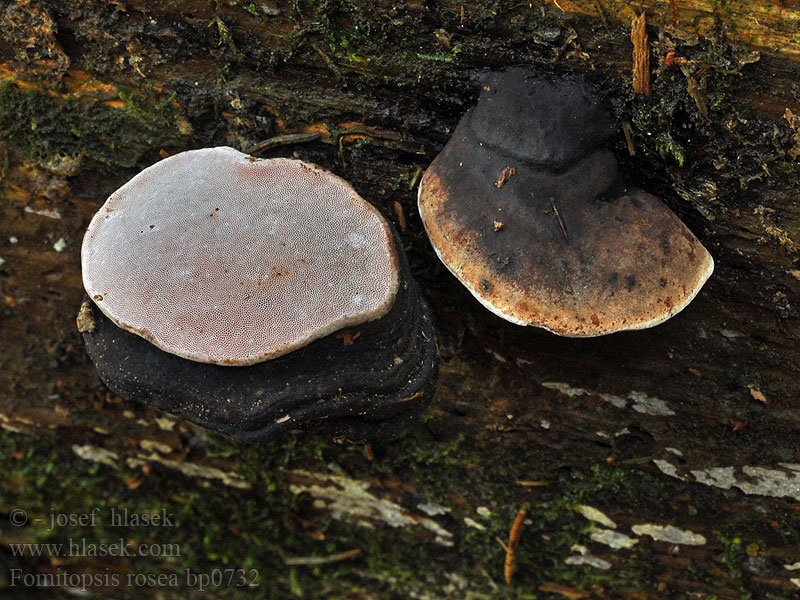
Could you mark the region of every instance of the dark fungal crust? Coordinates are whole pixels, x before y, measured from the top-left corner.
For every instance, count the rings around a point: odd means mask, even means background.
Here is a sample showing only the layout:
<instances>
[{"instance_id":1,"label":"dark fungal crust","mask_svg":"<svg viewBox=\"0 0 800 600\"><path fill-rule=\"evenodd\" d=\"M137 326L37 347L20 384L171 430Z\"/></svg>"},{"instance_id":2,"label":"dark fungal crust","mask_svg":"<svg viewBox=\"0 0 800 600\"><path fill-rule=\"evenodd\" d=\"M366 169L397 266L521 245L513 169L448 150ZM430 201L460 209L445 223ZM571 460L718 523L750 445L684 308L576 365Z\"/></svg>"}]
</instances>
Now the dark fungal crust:
<instances>
[{"instance_id":1,"label":"dark fungal crust","mask_svg":"<svg viewBox=\"0 0 800 600\"><path fill-rule=\"evenodd\" d=\"M623 186L613 154L597 145L610 136L609 117L599 109L585 85L571 82L556 84L534 80L528 71L517 69L489 78L477 106L465 115L447 145L427 170L419 188L419 209L432 243L443 262L489 310L515 323L540 326L563 336L586 337L656 325L677 313L690 302L714 268L711 257L685 225L657 198L638 189ZM580 143L575 143L575 122L581 126Z\"/></svg>"},{"instance_id":2,"label":"dark fungal crust","mask_svg":"<svg viewBox=\"0 0 800 600\"><path fill-rule=\"evenodd\" d=\"M603 107L594 89L579 81L565 81L556 83L541 79L529 70L522 68L512 68L502 73L490 75L485 79L478 105L464 118L475 138L505 154L532 164L546 165L548 169L557 169L572 163L589 149L597 147L612 136L615 130L614 121Z\"/></svg>"},{"instance_id":3,"label":"dark fungal crust","mask_svg":"<svg viewBox=\"0 0 800 600\"><path fill-rule=\"evenodd\" d=\"M94 331L83 333L85 345L103 380L114 392L131 399L141 401L239 441L251 443L267 440L289 429L313 429L358 440L387 436L399 431L428 405L432 396L438 371L438 353L430 311L410 276L405 256L400 252L400 283L395 301L389 312L379 319L331 334L287 355L250 366L232 367L191 361L161 350L141 337L116 327L100 310L94 309L96 324Z\"/></svg>"}]
</instances>

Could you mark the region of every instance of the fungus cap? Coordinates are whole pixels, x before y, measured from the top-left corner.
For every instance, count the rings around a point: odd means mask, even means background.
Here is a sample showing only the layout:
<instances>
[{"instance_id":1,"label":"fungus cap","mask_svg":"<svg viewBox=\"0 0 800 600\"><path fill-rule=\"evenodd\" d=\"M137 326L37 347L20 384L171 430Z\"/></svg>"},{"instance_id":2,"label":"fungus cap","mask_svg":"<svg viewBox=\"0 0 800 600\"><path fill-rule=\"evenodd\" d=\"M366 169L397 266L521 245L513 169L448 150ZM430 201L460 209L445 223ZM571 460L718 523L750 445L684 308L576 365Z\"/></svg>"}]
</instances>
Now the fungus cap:
<instances>
[{"instance_id":1,"label":"fungus cap","mask_svg":"<svg viewBox=\"0 0 800 600\"><path fill-rule=\"evenodd\" d=\"M422 177L418 198L419 210L432 245L444 264L488 310L514 323L538 326L563 336L588 337L657 325L679 312L692 300L713 270L713 259L692 233L656 196L623 185L614 155L602 146L614 132L613 121L590 86L576 81L548 82L523 69L512 69L487 79L478 103L462 118L452 137Z\"/></svg>"},{"instance_id":2,"label":"fungus cap","mask_svg":"<svg viewBox=\"0 0 800 600\"><path fill-rule=\"evenodd\" d=\"M143 337L161 349L187 359L222 365L249 365L281 356L342 328L378 319L391 309L398 287L398 255L390 228L378 211L362 199L347 182L315 165L292 159L256 159L226 146L184 152L165 159L142 171L108 198L88 226L81 252L84 287L92 301L118 326Z\"/></svg>"}]
</instances>

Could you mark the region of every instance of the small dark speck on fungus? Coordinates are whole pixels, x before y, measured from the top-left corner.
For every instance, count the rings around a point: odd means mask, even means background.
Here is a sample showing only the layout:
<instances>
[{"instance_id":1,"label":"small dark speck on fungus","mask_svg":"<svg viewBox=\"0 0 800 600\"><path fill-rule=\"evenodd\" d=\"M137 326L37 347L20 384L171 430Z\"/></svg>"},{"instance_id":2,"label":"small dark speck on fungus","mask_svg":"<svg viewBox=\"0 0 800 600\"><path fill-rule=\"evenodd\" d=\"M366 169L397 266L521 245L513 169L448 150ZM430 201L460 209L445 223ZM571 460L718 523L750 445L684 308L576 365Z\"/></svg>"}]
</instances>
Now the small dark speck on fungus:
<instances>
[{"instance_id":1,"label":"small dark speck on fungus","mask_svg":"<svg viewBox=\"0 0 800 600\"><path fill-rule=\"evenodd\" d=\"M713 259L687 227L655 195L624 185L615 156L605 147L618 127L591 86L578 80L548 81L523 68L514 68L487 78L477 104L464 115L449 142L423 175L418 194L419 210L433 247L446 266L488 310L514 323L541 327L563 336L586 337L655 326L679 312L692 300L713 271ZM498 175L513 163L515 173L498 184ZM498 264L496 257L513 256L508 265ZM498 234L497 215L502 215L502 236Z\"/></svg>"}]
</instances>

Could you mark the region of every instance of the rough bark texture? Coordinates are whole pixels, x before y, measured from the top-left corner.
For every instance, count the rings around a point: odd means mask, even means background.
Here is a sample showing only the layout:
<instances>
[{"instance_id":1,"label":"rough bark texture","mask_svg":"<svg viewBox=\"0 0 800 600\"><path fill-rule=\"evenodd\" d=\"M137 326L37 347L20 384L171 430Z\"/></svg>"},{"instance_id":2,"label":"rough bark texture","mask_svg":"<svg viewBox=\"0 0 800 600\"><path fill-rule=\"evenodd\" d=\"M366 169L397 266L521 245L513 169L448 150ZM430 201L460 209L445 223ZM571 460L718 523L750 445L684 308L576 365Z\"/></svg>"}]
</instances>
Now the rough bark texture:
<instances>
[{"instance_id":1,"label":"rough bark texture","mask_svg":"<svg viewBox=\"0 0 800 600\"><path fill-rule=\"evenodd\" d=\"M800 10L796 1L636 3L595 1L505 2L172 1L0 1L0 320L0 458L3 480L0 484L0 583L10 597L66 597L65 574L96 575L88 590L108 598L184 598L206 587L206 597L635 598L794 598L800 590L800 377L800 205L797 201L800 175ZM272 147L263 156L298 156L344 176L398 226L415 275L432 307L441 334L442 374L430 414L416 432L371 449L298 433L266 447L235 447L183 422L112 395L101 385L81 346L74 320L81 300L79 249L85 224L111 191L165 152L225 143L245 151L276 135L303 133L312 141ZM583 341L507 324L484 310L440 265L423 234L415 206L416 183L476 94L481 70L527 64L548 73L581 73L602 87L621 124L615 148L632 184L662 196L712 252L717 265L714 276L687 310L657 328ZM632 94L630 18L646 11L651 55L651 97ZM504 583L505 541L521 507L528 508L516 551L512 584ZM133 515L167 512L167 521L113 526L111 509ZM134 556L97 556L90 545L120 543ZM67 544L17 556L19 542Z\"/></svg>"}]
</instances>

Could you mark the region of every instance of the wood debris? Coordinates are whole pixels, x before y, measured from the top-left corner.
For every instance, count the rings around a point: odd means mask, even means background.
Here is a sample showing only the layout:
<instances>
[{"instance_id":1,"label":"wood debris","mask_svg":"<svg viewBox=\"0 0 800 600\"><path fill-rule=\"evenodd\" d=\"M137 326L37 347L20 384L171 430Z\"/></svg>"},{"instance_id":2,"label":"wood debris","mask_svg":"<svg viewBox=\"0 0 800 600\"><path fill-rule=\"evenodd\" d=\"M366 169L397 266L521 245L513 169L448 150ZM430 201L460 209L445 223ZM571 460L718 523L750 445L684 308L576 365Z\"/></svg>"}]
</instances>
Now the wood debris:
<instances>
[{"instance_id":1,"label":"wood debris","mask_svg":"<svg viewBox=\"0 0 800 600\"><path fill-rule=\"evenodd\" d=\"M588 591L571 588L564 586L552 584L539 585L539 591L555 593L568 598L586 598L590 597L590 593Z\"/></svg>"},{"instance_id":2,"label":"wood debris","mask_svg":"<svg viewBox=\"0 0 800 600\"><path fill-rule=\"evenodd\" d=\"M343 81L341 72L335 62L315 43L311 43L311 47L320 55L325 62L328 67L335 76L340 82Z\"/></svg>"},{"instance_id":3,"label":"wood debris","mask_svg":"<svg viewBox=\"0 0 800 600\"><path fill-rule=\"evenodd\" d=\"M393 206L395 212L397 216L399 226L402 232L406 232L407 228L407 224L402 205L399 201L394 201Z\"/></svg>"},{"instance_id":4,"label":"wood debris","mask_svg":"<svg viewBox=\"0 0 800 600\"><path fill-rule=\"evenodd\" d=\"M505 184L511 177L515 175L516 171L515 167L505 167L502 171L495 184L498 189L502 188Z\"/></svg>"},{"instance_id":5,"label":"wood debris","mask_svg":"<svg viewBox=\"0 0 800 600\"><path fill-rule=\"evenodd\" d=\"M82 333L85 332L91 332L95 330L96 324L92 311L91 304L87 301L83 301L76 319L77 330Z\"/></svg>"},{"instance_id":6,"label":"wood debris","mask_svg":"<svg viewBox=\"0 0 800 600\"><path fill-rule=\"evenodd\" d=\"M549 485L549 482L543 481L518 480L515 484L525 487L537 487Z\"/></svg>"},{"instance_id":7,"label":"wood debris","mask_svg":"<svg viewBox=\"0 0 800 600\"><path fill-rule=\"evenodd\" d=\"M566 229L555 202L553 202L552 207L556 218L560 227L562 233L566 242L569 242L568 237Z\"/></svg>"},{"instance_id":8,"label":"wood debris","mask_svg":"<svg viewBox=\"0 0 800 600\"><path fill-rule=\"evenodd\" d=\"M506 548L506 555L504 569L504 576L507 584L511 583L516 567L516 551L518 547L524 521L527 512L525 508L519 510L512 526L509 536L509 542Z\"/></svg>"},{"instance_id":9,"label":"wood debris","mask_svg":"<svg viewBox=\"0 0 800 600\"><path fill-rule=\"evenodd\" d=\"M622 128L625 138L628 150L630 156L635 156L635 148L633 136L633 130L630 122L626 121L622 123Z\"/></svg>"},{"instance_id":10,"label":"wood debris","mask_svg":"<svg viewBox=\"0 0 800 600\"><path fill-rule=\"evenodd\" d=\"M681 65L681 69L687 79L687 91L694 100L699 112L704 118L708 118L708 108L698 82L687 67Z\"/></svg>"},{"instance_id":11,"label":"wood debris","mask_svg":"<svg viewBox=\"0 0 800 600\"><path fill-rule=\"evenodd\" d=\"M294 557L285 558L284 563L290 566L294 565L315 566L333 563L352 558L360 554L362 549L356 548L351 550L326 556Z\"/></svg>"},{"instance_id":12,"label":"wood debris","mask_svg":"<svg viewBox=\"0 0 800 600\"><path fill-rule=\"evenodd\" d=\"M335 338L343 340L343 346L349 346L353 345L354 341L360 337L361 333L360 331L353 335L350 330L345 330L336 334Z\"/></svg>"},{"instance_id":13,"label":"wood debris","mask_svg":"<svg viewBox=\"0 0 800 600\"><path fill-rule=\"evenodd\" d=\"M792 111L787 107L783 116L794 132L792 138L794 142L794 146L788 151L792 159L797 159L800 155L800 116L794 115Z\"/></svg>"},{"instance_id":14,"label":"wood debris","mask_svg":"<svg viewBox=\"0 0 800 600\"><path fill-rule=\"evenodd\" d=\"M248 149L246 153L251 155L260 152L286 145L296 144L309 142L317 140L321 137L320 133L313 132L309 133L285 134L272 137Z\"/></svg>"},{"instance_id":15,"label":"wood debris","mask_svg":"<svg viewBox=\"0 0 800 600\"><path fill-rule=\"evenodd\" d=\"M434 31L434 36L438 42L444 46L449 49L451 46L452 35L448 34L446 30L441 28Z\"/></svg>"},{"instance_id":16,"label":"wood debris","mask_svg":"<svg viewBox=\"0 0 800 600\"><path fill-rule=\"evenodd\" d=\"M646 13L643 12L640 16L633 18L631 28L631 40L633 44L633 61L632 78L633 88L635 93L641 93L649 96L651 92L650 81L650 54L649 43L646 30Z\"/></svg>"},{"instance_id":17,"label":"wood debris","mask_svg":"<svg viewBox=\"0 0 800 600\"><path fill-rule=\"evenodd\" d=\"M604 10L603 6L599 0L593 0L594 5L598 12L600 18L607 31L609 28L608 20Z\"/></svg>"},{"instance_id":18,"label":"wood debris","mask_svg":"<svg viewBox=\"0 0 800 600\"><path fill-rule=\"evenodd\" d=\"M679 27L679 17L677 8L675 0L669 0L669 4L671 19L671 23L673 27Z\"/></svg>"},{"instance_id":19,"label":"wood debris","mask_svg":"<svg viewBox=\"0 0 800 600\"><path fill-rule=\"evenodd\" d=\"M418 182L422 173L422 170L419 166L415 171L409 184L409 190L413 190L416 185Z\"/></svg>"}]
</instances>

